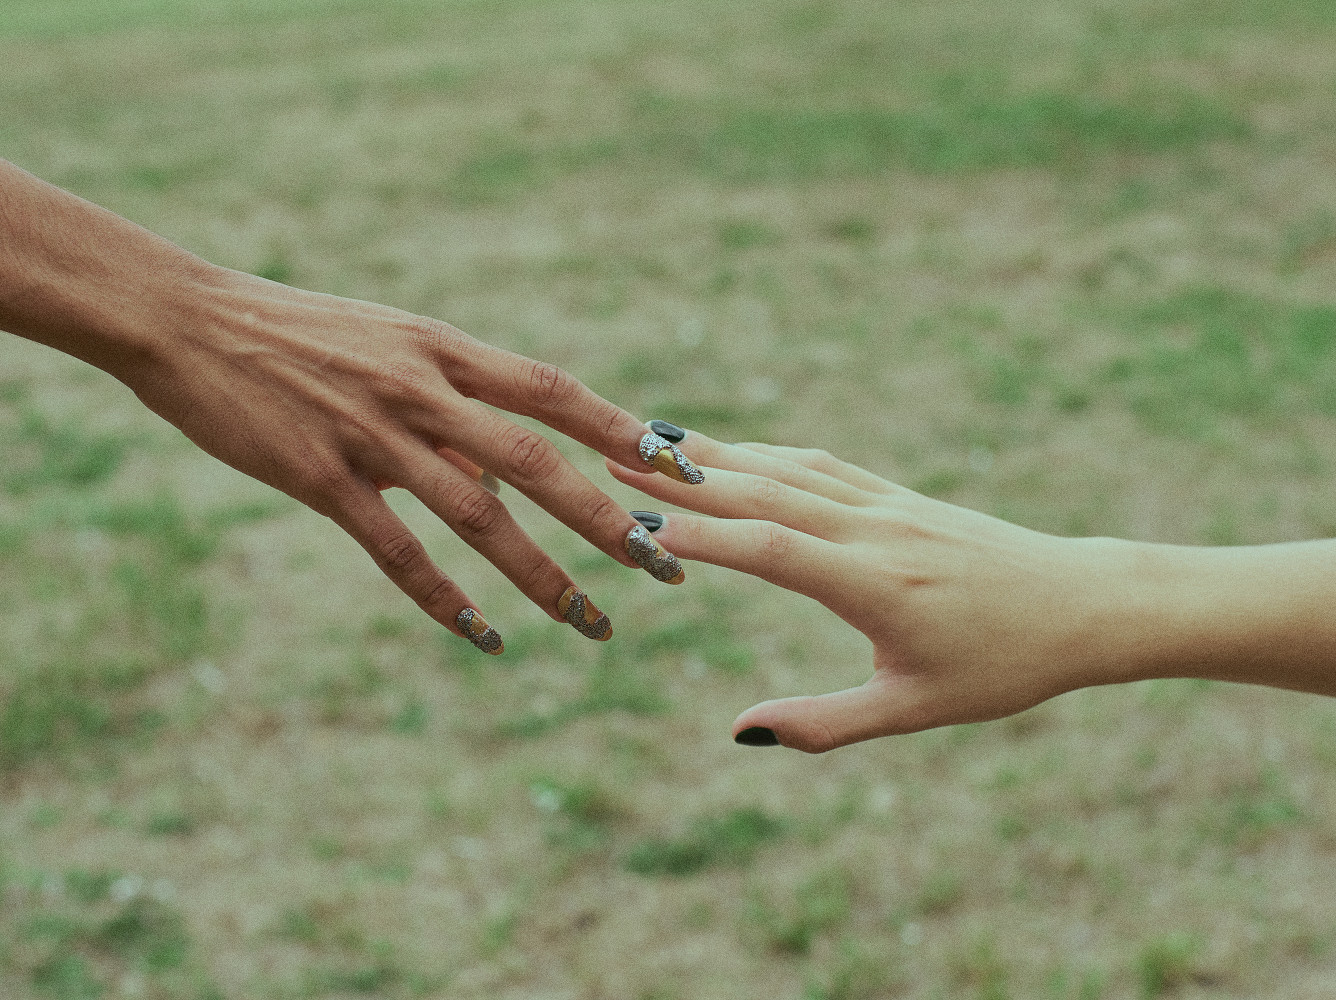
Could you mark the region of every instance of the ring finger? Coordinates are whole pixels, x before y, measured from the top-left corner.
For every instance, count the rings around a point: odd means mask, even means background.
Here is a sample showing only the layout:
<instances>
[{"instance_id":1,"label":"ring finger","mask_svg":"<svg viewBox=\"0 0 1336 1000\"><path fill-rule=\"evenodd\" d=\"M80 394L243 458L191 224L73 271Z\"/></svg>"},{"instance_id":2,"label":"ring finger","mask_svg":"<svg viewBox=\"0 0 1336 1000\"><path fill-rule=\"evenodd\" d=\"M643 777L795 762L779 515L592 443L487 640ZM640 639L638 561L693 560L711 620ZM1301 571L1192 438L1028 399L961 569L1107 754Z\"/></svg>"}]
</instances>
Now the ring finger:
<instances>
[{"instance_id":1,"label":"ring finger","mask_svg":"<svg viewBox=\"0 0 1336 1000\"><path fill-rule=\"evenodd\" d=\"M851 519L855 512L848 506L761 475L710 468L705 484L688 486L661 476L635 472L609 461L608 468L615 478L653 497L700 513L728 519L757 519L771 522L834 542L847 541L852 532Z\"/></svg>"},{"instance_id":2,"label":"ring finger","mask_svg":"<svg viewBox=\"0 0 1336 1000\"><path fill-rule=\"evenodd\" d=\"M771 454L751 449L745 445L729 445L695 432L690 432L680 446L687 456L700 465L766 477L807 492L850 506L870 506L876 502L876 497L849 482L795 461L788 456Z\"/></svg>"}]
</instances>

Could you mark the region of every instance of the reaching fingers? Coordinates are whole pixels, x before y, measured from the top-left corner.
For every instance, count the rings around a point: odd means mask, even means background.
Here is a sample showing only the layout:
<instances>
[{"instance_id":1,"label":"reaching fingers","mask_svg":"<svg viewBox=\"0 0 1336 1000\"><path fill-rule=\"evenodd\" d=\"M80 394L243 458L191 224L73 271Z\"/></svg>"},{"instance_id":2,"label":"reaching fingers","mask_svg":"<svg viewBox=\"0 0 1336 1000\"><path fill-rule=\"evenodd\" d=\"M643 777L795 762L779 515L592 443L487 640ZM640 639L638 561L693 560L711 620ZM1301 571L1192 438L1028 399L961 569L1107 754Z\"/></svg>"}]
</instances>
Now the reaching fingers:
<instances>
[{"instance_id":1,"label":"reaching fingers","mask_svg":"<svg viewBox=\"0 0 1336 1000\"><path fill-rule=\"evenodd\" d=\"M745 746L767 746L780 745L810 753L818 753L878 737L913 732L928 727L916 714L912 680L879 672L859 687L823 695L785 698L761 703L742 713L735 721L732 728L735 741Z\"/></svg>"},{"instance_id":2,"label":"reaching fingers","mask_svg":"<svg viewBox=\"0 0 1336 1000\"><path fill-rule=\"evenodd\" d=\"M454 444L472 460L481 463L611 557L627 565L639 565L657 579L671 583L682 583L683 575L679 564L673 569L674 559L645 536L631 516L575 469L546 437L519 426L476 403L468 403L469 411L454 429Z\"/></svg>"},{"instance_id":3,"label":"reaching fingers","mask_svg":"<svg viewBox=\"0 0 1336 1000\"><path fill-rule=\"evenodd\" d=\"M833 607L840 605L840 596L848 590L848 557L843 546L767 520L719 519L682 514L662 515L637 511L637 517L665 547L686 559L693 559L745 572L816 599Z\"/></svg>"},{"instance_id":4,"label":"reaching fingers","mask_svg":"<svg viewBox=\"0 0 1336 1000\"><path fill-rule=\"evenodd\" d=\"M713 469L722 469L764 477L837 502L853 506L868 506L877 501L877 497L849 482L783 456L772 455L743 446L722 443L692 431L681 444L681 448L695 463Z\"/></svg>"},{"instance_id":5,"label":"reaching fingers","mask_svg":"<svg viewBox=\"0 0 1336 1000\"><path fill-rule=\"evenodd\" d=\"M608 461L608 469L615 478L658 499L705 514L723 518L739 518L765 520L832 541L846 541L853 528L852 511L848 506L761 475L709 468L709 481L702 487L687 486L662 477L635 472ZM665 539L664 544L672 551L672 543Z\"/></svg>"},{"instance_id":6,"label":"reaching fingers","mask_svg":"<svg viewBox=\"0 0 1336 1000\"><path fill-rule=\"evenodd\" d=\"M633 467L654 467L666 475L688 482L700 482L700 472L669 442L647 434L643 424L626 411L599 396L561 368L496 348L460 334L447 340L442 359L448 380L460 393L515 413L533 417L617 462Z\"/></svg>"},{"instance_id":7,"label":"reaching fingers","mask_svg":"<svg viewBox=\"0 0 1336 1000\"><path fill-rule=\"evenodd\" d=\"M401 461L403 486L415 495L462 539L491 562L543 611L556 620L566 620L591 638L606 639L612 634L607 617L597 612L560 567L517 525L499 498L482 488L480 484L448 462L423 449L422 453ZM580 622L573 621L568 608L577 593L582 606L576 612ZM591 621L583 621L583 612L591 609L595 612ZM596 622L600 623L597 629L584 628Z\"/></svg>"},{"instance_id":8,"label":"reaching fingers","mask_svg":"<svg viewBox=\"0 0 1336 1000\"><path fill-rule=\"evenodd\" d=\"M467 639L484 652L495 655L503 652L503 642L496 630L490 626L461 590L435 565L420 542L373 487L351 487L333 504L331 518L368 552L385 575L431 617L449 630Z\"/></svg>"},{"instance_id":9,"label":"reaching fingers","mask_svg":"<svg viewBox=\"0 0 1336 1000\"><path fill-rule=\"evenodd\" d=\"M853 464L843 461L820 449L807 449L748 442L739 444L734 447L799 465L831 478L839 480L866 492L881 495L897 492L898 486Z\"/></svg>"}]
</instances>

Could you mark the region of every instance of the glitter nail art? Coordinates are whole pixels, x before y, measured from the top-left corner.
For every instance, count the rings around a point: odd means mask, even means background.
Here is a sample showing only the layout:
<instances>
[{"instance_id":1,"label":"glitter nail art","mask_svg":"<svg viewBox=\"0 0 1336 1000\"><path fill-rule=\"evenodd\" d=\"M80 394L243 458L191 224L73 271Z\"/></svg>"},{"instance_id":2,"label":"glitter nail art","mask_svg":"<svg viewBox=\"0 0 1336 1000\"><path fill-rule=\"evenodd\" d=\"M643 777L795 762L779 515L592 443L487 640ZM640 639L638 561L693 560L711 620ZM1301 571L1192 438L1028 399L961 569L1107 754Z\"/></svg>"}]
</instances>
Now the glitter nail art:
<instances>
[{"instance_id":1,"label":"glitter nail art","mask_svg":"<svg viewBox=\"0 0 1336 1000\"><path fill-rule=\"evenodd\" d=\"M557 610L569 624L586 637L600 641L606 641L612 635L612 627L608 616L599 611L587 598L585 594L574 587L569 587L563 594L557 603Z\"/></svg>"},{"instance_id":2,"label":"glitter nail art","mask_svg":"<svg viewBox=\"0 0 1336 1000\"><path fill-rule=\"evenodd\" d=\"M683 583L685 576L684 571L678 559L662 547L642 525L637 524L626 536L625 545L628 553L633 560L657 580L673 584Z\"/></svg>"},{"instance_id":3,"label":"glitter nail art","mask_svg":"<svg viewBox=\"0 0 1336 1000\"><path fill-rule=\"evenodd\" d=\"M704 482L704 476L678 447L657 434L651 432L644 435L639 444L639 453L641 458L662 473L681 482L689 484L698 484Z\"/></svg>"},{"instance_id":4,"label":"glitter nail art","mask_svg":"<svg viewBox=\"0 0 1336 1000\"><path fill-rule=\"evenodd\" d=\"M493 655L499 655L504 648L500 634L486 622L479 613L472 608L464 608L457 617L456 623L467 639L481 650Z\"/></svg>"}]
</instances>

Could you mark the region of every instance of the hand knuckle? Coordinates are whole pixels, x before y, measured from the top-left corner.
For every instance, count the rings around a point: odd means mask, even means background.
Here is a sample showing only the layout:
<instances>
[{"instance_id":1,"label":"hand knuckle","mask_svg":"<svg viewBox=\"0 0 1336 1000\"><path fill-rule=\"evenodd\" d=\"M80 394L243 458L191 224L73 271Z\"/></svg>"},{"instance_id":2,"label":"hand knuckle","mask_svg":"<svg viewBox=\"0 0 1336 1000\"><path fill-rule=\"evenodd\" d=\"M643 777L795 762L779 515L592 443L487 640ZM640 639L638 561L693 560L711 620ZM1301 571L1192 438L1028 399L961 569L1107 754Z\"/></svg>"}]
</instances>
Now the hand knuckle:
<instances>
[{"instance_id":1,"label":"hand knuckle","mask_svg":"<svg viewBox=\"0 0 1336 1000\"><path fill-rule=\"evenodd\" d=\"M780 525L768 522L761 525L758 530L758 545L769 559L776 560L781 559L788 554L792 547L792 537L788 530Z\"/></svg>"},{"instance_id":2,"label":"hand knuckle","mask_svg":"<svg viewBox=\"0 0 1336 1000\"><path fill-rule=\"evenodd\" d=\"M408 334L411 341L424 352L435 354L444 353L456 344L462 333L449 324L429 317L413 316L406 324Z\"/></svg>"},{"instance_id":3,"label":"hand knuckle","mask_svg":"<svg viewBox=\"0 0 1336 1000\"><path fill-rule=\"evenodd\" d=\"M302 501L323 514L337 505L338 501L347 490L349 475L346 465L331 458L310 458L297 474Z\"/></svg>"},{"instance_id":4,"label":"hand knuckle","mask_svg":"<svg viewBox=\"0 0 1336 1000\"><path fill-rule=\"evenodd\" d=\"M537 594L542 592L553 571L553 565L545 559L536 559L530 561L524 566L515 582L521 591L530 594Z\"/></svg>"},{"instance_id":5,"label":"hand knuckle","mask_svg":"<svg viewBox=\"0 0 1336 1000\"><path fill-rule=\"evenodd\" d=\"M454 524L459 531L473 535L486 535L495 530L501 519L503 508L499 500L480 488L474 488L453 499Z\"/></svg>"},{"instance_id":6,"label":"hand knuckle","mask_svg":"<svg viewBox=\"0 0 1336 1000\"><path fill-rule=\"evenodd\" d=\"M781 484L774 480L762 477L757 479L751 484L749 501L753 509L759 511L766 511L772 509L779 499L782 489Z\"/></svg>"},{"instance_id":7,"label":"hand knuckle","mask_svg":"<svg viewBox=\"0 0 1336 1000\"><path fill-rule=\"evenodd\" d=\"M454 587L451 581L441 573L430 583L419 601L420 606L429 612L439 609L443 605L448 604L454 595Z\"/></svg>"},{"instance_id":8,"label":"hand knuckle","mask_svg":"<svg viewBox=\"0 0 1336 1000\"><path fill-rule=\"evenodd\" d=\"M516 426L508 435L503 445L508 467L521 478L529 480L541 479L555 473L559 459L555 447L538 433Z\"/></svg>"},{"instance_id":9,"label":"hand knuckle","mask_svg":"<svg viewBox=\"0 0 1336 1000\"><path fill-rule=\"evenodd\" d=\"M613 500L605 495L601 495L591 500L586 509L589 527L596 530L603 526L621 518L621 510Z\"/></svg>"},{"instance_id":10,"label":"hand knuckle","mask_svg":"<svg viewBox=\"0 0 1336 1000\"><path fill-rule=\"evenodd\" d=\"M621 426L626 415L620 408L613 404L600 400L596 405L594 420L601 429L603 438L607 440L613 439Z\"/></svg>"},{"instance_id":11,"label":"hand knuckle","mask_svg":"<svg viewBox=\"0 0 1336 1000\"><path fill-rule=\"evenodd\" d=\"M530 364L528 375L528 391L532 400L541 405L555 405L568 401L575 390L576 382L574 378L556 365L546 362L535 361Z\"/></svg>"},{"instance_id":12,"label":"hand knuckle","mask_svg":"<svg viewBox=\"0 0 1336 1000\"><path fill-rule=\"evenodd\" d=\"M379 545L379 559L383 567L389 572L401 574L410 573L422 565L426 557L425 551L417 538L410 533L405 532L394 536Z\"/></svg>"},{"instance_id":13,"label":"hand knuckle","mask_svg":"<svg viewBox=\"0 0 1336 1000\"><path fill-rule=\"evenodd\" d=\"M376 373L374 385L379 396L397 401L418 401L428 395L433 371L421 363L408 359L399 359L384 363Z\"/></svg>"}]
</instances>

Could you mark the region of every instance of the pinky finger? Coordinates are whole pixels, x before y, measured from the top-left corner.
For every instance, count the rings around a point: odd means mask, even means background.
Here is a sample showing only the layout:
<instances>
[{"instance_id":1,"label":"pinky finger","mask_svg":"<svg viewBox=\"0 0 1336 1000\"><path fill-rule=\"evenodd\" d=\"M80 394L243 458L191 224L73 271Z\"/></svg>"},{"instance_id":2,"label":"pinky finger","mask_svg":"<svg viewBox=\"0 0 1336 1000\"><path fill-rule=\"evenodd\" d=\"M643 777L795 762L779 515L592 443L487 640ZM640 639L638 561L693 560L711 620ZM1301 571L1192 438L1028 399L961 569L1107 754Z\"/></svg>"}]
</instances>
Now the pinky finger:
<instances>
[{"instance_id":1,"label":"pinky finger","mask_svg":"<svg viewBox=\"0 0 1336 1000\"><path fill-rule=\"evenodd\" d=\"M504 650L501 637L485 620L458 586L435 565L420 541L373 488L360 488L344 497L330 517L367 551L385 575L435 621L489 654L498 655Z\"/></svg>"}]
</instances>

